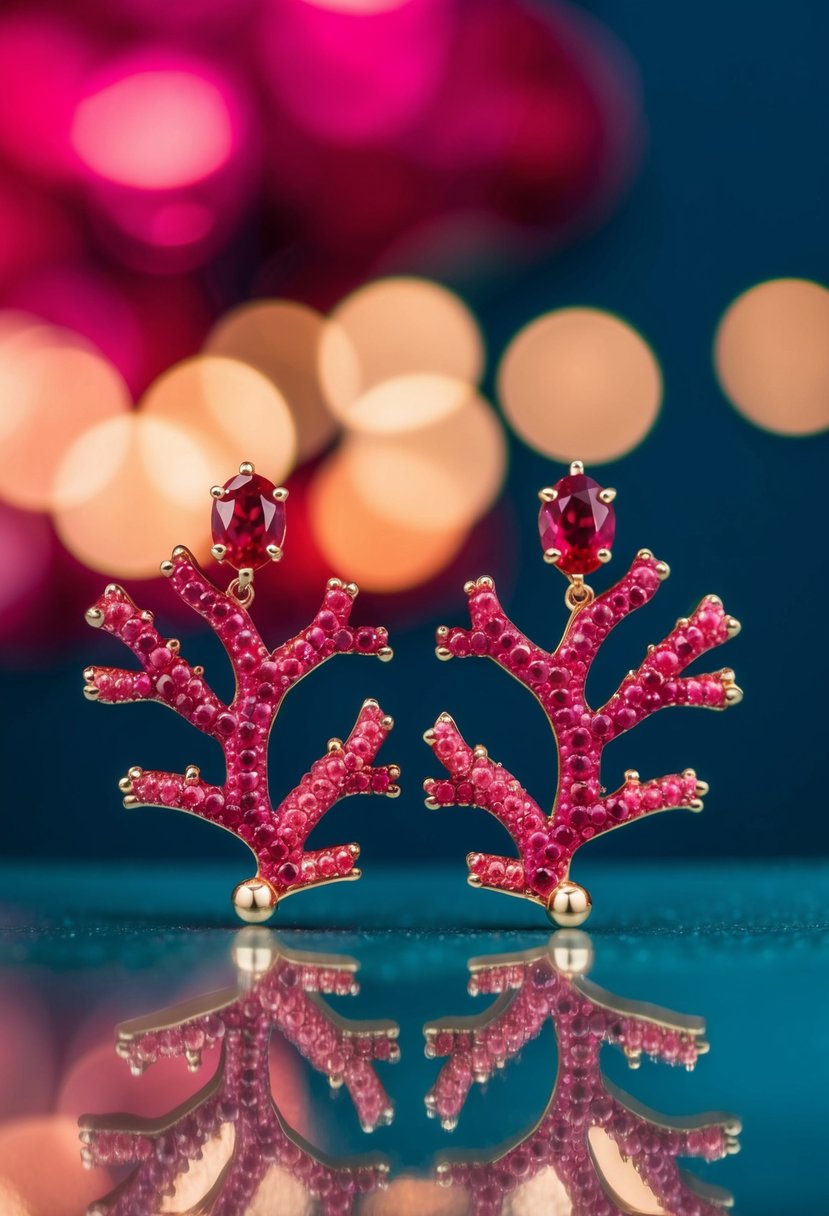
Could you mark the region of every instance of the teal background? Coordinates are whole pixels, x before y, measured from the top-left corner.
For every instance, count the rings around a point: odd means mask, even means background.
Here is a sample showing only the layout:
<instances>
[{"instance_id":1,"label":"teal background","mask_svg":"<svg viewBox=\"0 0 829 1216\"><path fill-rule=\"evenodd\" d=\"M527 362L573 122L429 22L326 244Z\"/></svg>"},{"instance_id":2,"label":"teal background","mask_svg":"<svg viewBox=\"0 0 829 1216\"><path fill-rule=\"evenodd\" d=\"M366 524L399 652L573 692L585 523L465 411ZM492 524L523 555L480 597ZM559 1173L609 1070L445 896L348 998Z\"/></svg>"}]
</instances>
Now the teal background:
<instances>
[{"instance_id":1,"label":"teal background","mask_svg":"<svg viewBox=\"0 0 829 1216\"><path fill-rule=\"evenodd\" d=\"M790 440L763 433L737 416L719 392L711 366L711 343L720 315L739 292L766 278L793 275L829 282L825 208L829 163L825 155L829 6L701 2L693 8L603 0L587 6L625 42L641 71L649 139L640 173L625 201L599 232L498 279L456 283L481 318L493 366L518 327L546 309L580 303L617 311L641 329L659 355L665 375L665 405L656 429L638 451L598 474L619 490L615 572L620 574L637 548L646 544L674 570L655 602L619 628L597 662L590 693L602 698L704 593L718 592L744 629L712 662L734 666L746 700L726 716L672 710L647 722L608 751L605 783L611 788L629 766L648 776L691 765L712 785L704 816L667 815L607 837L589 851L599 856L779 857L825 855L829 849L829 818L823 812L823 744L827 671L825 638L826 562L823 554L827 439ZM432 657L434 625L464 621L463 579L494 572L514 620L542 644L555 645L564 622L560 579L539 560L535 490L561 473L512 439L510 476L497 520L481 525L454 580L428 599L360 600L358 617L390 624L397 656L390 666L336 659L289 697L274 733L273 793L290 787L332 735L347 730L364 696L375 695L398 722L383 757L402 764L404 796L395 803L351 799L327 815L318 840L360 839L366 863L400 857L457 860L470 848L500 850L508 844L501 828L481 812L466 810L431 817L422 809L419 786L434 764L419 738L441 710L450 709L467 738L484 742L547 805L555 789L555 753L543 715L530 696L491 665L473 661L440 665ZM191 819L161 811L121 812L116 782L131 764L177 770L196 762L211 781L221 776L219 749L155 705L110 709L83 703L80 692L84 664L124 661L120 647L90 632L81 645L14 671L16 655L0 678L5 813L0 818L0 852L8 857L243 860L243 846ZM230 678L211 637L184 638L189 658L205 662L219 691ZM303 621L285 621L284 636Z\"/></svg>"}]
</instances>

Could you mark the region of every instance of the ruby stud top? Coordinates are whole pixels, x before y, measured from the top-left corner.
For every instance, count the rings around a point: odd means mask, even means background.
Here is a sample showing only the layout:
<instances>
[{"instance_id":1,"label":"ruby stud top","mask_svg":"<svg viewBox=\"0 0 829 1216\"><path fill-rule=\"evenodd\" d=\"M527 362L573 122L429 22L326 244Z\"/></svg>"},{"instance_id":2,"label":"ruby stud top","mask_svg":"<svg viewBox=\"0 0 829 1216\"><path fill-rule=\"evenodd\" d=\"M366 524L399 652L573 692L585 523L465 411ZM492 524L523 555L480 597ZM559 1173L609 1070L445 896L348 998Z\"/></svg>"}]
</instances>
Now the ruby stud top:
<instances>
[{"instance_id":1,"label":"ruby stud top","mask_svg":"<svg viewBox=\"0 0 829 1216\"><path fill-rule=\"evenodd\" d=\"M510 833L518 849L518 858L469 853L469 883L541 902L553 922L565 926L579 925L590 915L591 901L588 892L569 878L574 853L591 839L651 813L679 807L699 812L708 787L691 768L644 781L635 769L626 770L622 784L609 793L602 781L601 762L605 746L661 708L684 706L726 709L743 699L730 668L689 676L681 674L695 659L738 634L740 622L725 613L719 597L709 595L632 669L603 706L589 706L585 690L591 664L608 635L626 616L651 600L671 570L647 549L639 550L625 576L598 596L584 581L584 575L609 560L615 520L611 504L616 494L585 477L581 462L573 462L569 477L540 492L542 541L545 558L569 579L565 602L571 613L560 644L548 652L522 634L509 618L488 576L466 584L472 628L440 627L437 632L437 656L442 659L487 656L525 685L542 705L553 732L560 762L553 811L547 815L513 775L492 759L483 745L469 746L447 713L424 736L448 774L425 782L427 808L472 804L490 811Z\"/></svg>"},{"instance_id":2,"label":"ruby stud top","mask_svg":"<svg viewBox=\"0 0 829 1216\"><path fill-rule=\"evenodd\" d=\"M542 503L539 513L539 529L545 560L555 565L566 575L582 575L592 573L611 558L611 549L615 534L615 511L611 504L616 494L615 490L603 488L582 472L574 472L562 479L552 489L540 491Z\"/></svg>"},{"instance_id":3,"label":"ruby stud top","mask_svg":"<svg viewBox=\"0 0 829 1216\"><path fill-rule=\"evenodd\" d=\"M214 499L212 515L213 556L221 562L226 562L237 570L245 568L258 569L270 562L280 560L286 532L286 500L289 492L254 472L251 464L243 464L239 473L221 486L212 487L211 493Z\"/></svg>"},{"instance_id":4,"label":"ruby stud top","mask_svg":"<svg viewBox=\"0 0 829 1216\"><path fill-rule=\"evenodd\" d=\"M222 785L205 781L194 764L177 773L131 768L119 784L127 808L150 805L182 810L223 827L247 843L258 863L255 876L238 885L232 896L237 913L247 921L261 921L272 915L280 898L328 881L359 878L357 843L307 850L306 841L314 827L339 799L354 793L398 795L399 767L372 763L394 723L372 699L366 700L348 737L329 741L327 751L279 802L272 803L268 780L268 736L287 692L319 664L338 654L355 653L391 659L387 632L383 627L351 625L357 586L330 579L320 609L308 626L273 650L266 645L247 610L253 596L253 573L263 560L278 560L282 550L267 538L283 540L286 492L255 476L252 465L242 464L239 476L213 492L215 509L232 504L219 556L237 567L238 575L225 592L211 583L187 548L179 545L161 568L178 597L210 626L224 646L237 680L232 701L223 702L207 683L202 667L192 667L180 653L180 641L160 635L150 612L139 609L123 588L111 583L85 615L88 623L115 636L134 653L140 671L91 666L84 673L86 699L103 702L158 701L216 740L224 753L226 774Z\"/></svg>"}]
</instances>

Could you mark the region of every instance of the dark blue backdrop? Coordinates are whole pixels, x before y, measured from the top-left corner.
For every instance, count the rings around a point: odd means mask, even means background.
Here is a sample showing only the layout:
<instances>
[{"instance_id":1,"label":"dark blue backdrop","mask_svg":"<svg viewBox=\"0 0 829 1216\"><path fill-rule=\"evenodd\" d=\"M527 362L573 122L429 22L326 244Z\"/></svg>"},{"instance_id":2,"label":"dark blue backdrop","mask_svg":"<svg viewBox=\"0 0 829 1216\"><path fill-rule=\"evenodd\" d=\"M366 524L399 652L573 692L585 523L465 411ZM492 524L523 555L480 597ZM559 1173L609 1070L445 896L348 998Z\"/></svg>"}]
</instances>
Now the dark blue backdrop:
<instances>
[{"instance_id":1,"label":"dark blue backdrop","mask_svg":"<svg viewBox=\"0 0 829 1216\"><path fill-rule=\"evenodd\" d=\"M650 135L644 166L628 198L601 231L512 278L477 285L471 299L484 325L493 364L515 330L538 313L563 305L588 304L619 312L642 330L659 354L665 376L665 407L654 433L636 454L601 471L602 480L619 488L616 575L639 546L647 545L671 564L673 575L654 602L616 631L594 675L592 699L609 693L624 673L706 592L717 591L745 628L720 659L734 667L747 698L726 715L676 710L656 717L614 745L607 758L606 782L611 788L627 766L650 776L693 764L712 786L703 817L671 813L602 840L593 854L779 855L827 852L829 827L820 772L825 724L825 523L826 439L791 441L764 434L741 420L722 399L711 368L711 338L725 306L746 287L767 278L793 275L829 281L826 229L829 6L702 2L692 8L615 1L590 6L629 46L641 69ZM396 661L386 666L355 659L331 663L291 694L274 732L273 786L288 789L330 736L346 729L363 697L374 694L397 721L384 757L404 765L404 796L397 801L348 800L323 822L325 839L364 841L364 860L411 854L461 858L468 848L509 847L499 826L478 810L427 813L422 806L420 783L435 767L419 736L441 709L450 709L468 738L482 741L547 804L555 786L554 749L544 717L530 695L489 663L437 663L432 656L434 624L463 620L462 578L502 569L501 590L517 623L542 643L555 644L564 621L561 578L541 563L535 526L536 489L561 473L514 442L506 498L513 526L513 552L464 571L455 592L434 605L433 617L395 635ZM3 676L5 785L0 833L4 853L107 857L205 855L230 857L244 847L190 818L159 811L122 812L115 782L131 763L176 770L199 762L209 780L220 776L218 750L175 716L144 705L109 711L82 701L80 671L86 662L122 661L99 635L89 635L82 649L49 668ZM188 658L222 665L211 638L187 641ZM377 616L377 605L364 605L364 620Z\"/></svg>"}]
</instances>

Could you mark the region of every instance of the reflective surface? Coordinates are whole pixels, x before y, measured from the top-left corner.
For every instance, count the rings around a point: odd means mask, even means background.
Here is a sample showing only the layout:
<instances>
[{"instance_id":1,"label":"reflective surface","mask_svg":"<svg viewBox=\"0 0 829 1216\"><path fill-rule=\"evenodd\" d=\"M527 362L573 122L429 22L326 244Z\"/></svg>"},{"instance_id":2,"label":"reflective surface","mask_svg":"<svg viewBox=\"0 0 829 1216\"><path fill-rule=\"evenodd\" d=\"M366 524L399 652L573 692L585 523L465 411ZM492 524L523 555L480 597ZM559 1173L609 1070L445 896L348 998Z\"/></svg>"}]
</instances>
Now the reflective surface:
<instances>
[{"instance_id":1,"label":"reflective surface","mask_svg":"<svg viewBox=\"0 0 829 1216\"><path fill-rule=\"evenodd\" d=\"M153 1216L164 1212L200 1216L342 1216L466 1216L714 1216L730 1204L747 1215L829 1211L820 1157L829 1109L829 1046L820 1010L826 1008L829 943L826 921L809 910L825 894L826 876L803 868L777 878L799 884L795 918L774 927L755 914L762 875L735 867L729 894L734 920L701 923L685 870L662 874L677 896L686 885L689 931L675 927L667 904L660 919L634 927L583 931L439 929L434 904L424 904L423 929L182 928L152 909L170 875L149 874L146 905L118 915L114 905L131 887L103 876L75 898L76 911L56 916L47 902L23 904L37 886L30 876L5 874L0 941L0 1210L4 1216ZM384 876L386 919L415 898L413 875ZM99 910L94 917L82 909L91 892ZM102 917L104 887L114 900Z\"/></svg>"}]
</instances>

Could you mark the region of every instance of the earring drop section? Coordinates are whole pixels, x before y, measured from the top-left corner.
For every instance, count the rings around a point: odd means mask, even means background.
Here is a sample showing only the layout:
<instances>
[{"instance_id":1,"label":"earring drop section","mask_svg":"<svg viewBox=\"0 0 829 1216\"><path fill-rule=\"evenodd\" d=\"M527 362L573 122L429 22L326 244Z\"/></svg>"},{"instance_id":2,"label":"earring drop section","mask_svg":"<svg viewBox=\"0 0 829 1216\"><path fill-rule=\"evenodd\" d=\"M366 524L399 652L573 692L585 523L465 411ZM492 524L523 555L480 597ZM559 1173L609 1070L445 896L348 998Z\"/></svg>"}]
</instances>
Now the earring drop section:
<instances>
[{"instance_id":1,"label":"earring drop section","mask_svg":"<svg viewBox=\"0 0 829 1216\"><path fill-rule=\"evenodd\" d=\"M623 577L599 595L584 580L611 560L615 531L615 491L586 476L581 462L574 461L567 476L540 492L539 530L544 559L568 578L565 602L570 614L560 644L549 652L536 644L513 624L498 598L494 581L486 576L466 584L471 628L441 626L437 633L437 656L442 659L488 656L525 686L542 705L554 736L560 769L553 811L547 815L512 773L490 758L484 745L469 746L449 714L443 714L425 737L448 774L425 782L427 808L474 805L491 812L514 838L518 858L470 852L467 858L470 884L541 903L553 923L568 928L584 923L592 909L589 893L570 878L570 870L576 850L602 834L653 813L676 808L699 811L708 788L691 768L644 781L634 769L627 770L621 785L609 793L602 783L601 768L604 747L660 709L679 706L726 710L743 699L730 667L690 676L683 674L693 661L737 635L740 627L716 596L706 596L689 617L680 619L662 642L651 646L637 668L631 669L605 703L594 708L586 700L586 685L593 660L614 627L653 598L671 570L648 549L640 549Z\"/></svg>"},{"instance_id":2,"label":"earring drop section","mask_svg":"<svg viewBox=\"0 0 829 1216\"><path fill-rule=\"evenodd\" d=\"M256 474L251 463L242 463L238 475L212 490L213 557L236 573L225 592L212 583L187 548L178 546L160 568L183 603L206 622L225 648L235 677L235 693L225 702L211 688L201 667L188 664L176 639L163 637L155 627L152 613L139 609L124 589L112 583L87 613L87 622L114 635L133 652L140 670L88 667L84 674L86 699L105 703L157 700L219 743L226 761L223 784L207 783L197 766L189 763L180 774L132 767L120 783L125 807L159 806L182 811L222 827L247 843L257 862L256 874L236 886L231 901L240 919L255 923L269 919L285 897L328 882L359 879L359 844L350 843L308 850L305 842L320 820L342 797L359 793L398 795L399 766L373 763L394 722L373 699L366 699L348 736L330 740L326 751L278 803L270 802L267 746L270 732L285 696L297 682L330 657L350 653L375 656L384 662L393 656L384 627L352 626L351 618L358 587L330 578L319 610L305 629L272 650L267 646L248 611L253 599L255 572L280 559L285 540L287 491Z\"/></svg>"}]
</instances>

